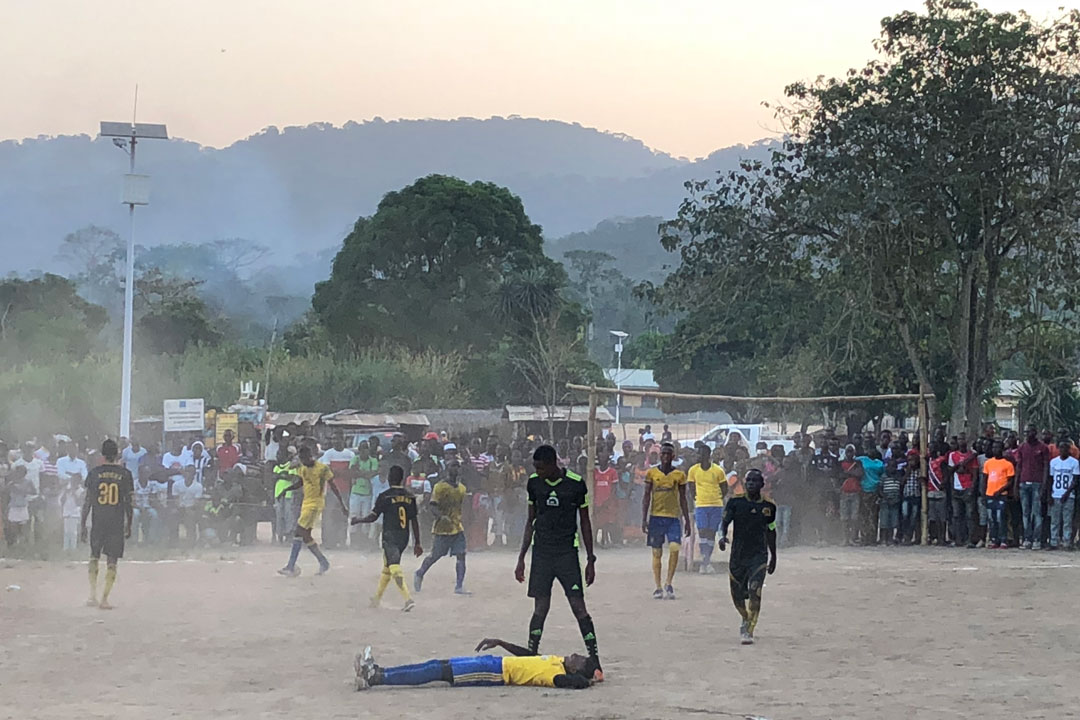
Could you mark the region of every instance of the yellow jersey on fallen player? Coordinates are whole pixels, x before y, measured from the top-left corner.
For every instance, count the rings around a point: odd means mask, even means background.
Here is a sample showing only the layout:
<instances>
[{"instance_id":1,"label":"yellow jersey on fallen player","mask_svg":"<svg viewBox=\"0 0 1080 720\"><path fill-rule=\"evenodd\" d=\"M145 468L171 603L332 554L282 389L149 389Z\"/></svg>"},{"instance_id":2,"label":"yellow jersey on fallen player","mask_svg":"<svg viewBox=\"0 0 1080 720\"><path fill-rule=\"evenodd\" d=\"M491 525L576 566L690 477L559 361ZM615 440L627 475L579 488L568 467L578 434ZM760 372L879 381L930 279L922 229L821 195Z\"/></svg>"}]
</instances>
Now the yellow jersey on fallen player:
<instances>
[{"instance_id":1,"label":"yellow jersey on fallen player","mask_svg":"<svg viewBox=\"0 0 1080 720\"><path fill-rule=\"evenodd\" d=\"M525 686L537 686L555 688L555 676L566 674L563 657L557 656L543 655L541 656L510 656L502 658L502 669L503 681L506 685Z\"/></svg>"}]
</instances>

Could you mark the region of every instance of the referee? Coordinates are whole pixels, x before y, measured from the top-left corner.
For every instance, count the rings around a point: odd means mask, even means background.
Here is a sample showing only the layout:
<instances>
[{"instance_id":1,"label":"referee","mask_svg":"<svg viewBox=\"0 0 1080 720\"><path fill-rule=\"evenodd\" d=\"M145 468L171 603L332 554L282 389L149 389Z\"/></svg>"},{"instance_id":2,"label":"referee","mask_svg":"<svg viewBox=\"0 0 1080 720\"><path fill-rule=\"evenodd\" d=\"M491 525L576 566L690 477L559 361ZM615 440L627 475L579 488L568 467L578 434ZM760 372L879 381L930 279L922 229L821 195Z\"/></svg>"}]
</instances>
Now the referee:
<instances>
[{"instance_id":1,"label":"referee","mask_svg":"<svg viewBox=\"0 0 1080 720\"><path fill-rule=\"evenodd\" d=\"M593 532L589 515L587 489L584 481L578 474L558 467L556 449L549 445L540 445L533 454L534 472L527 482L528 514L515 573L516 580L521 584L525 579L525 557L532 544L533 548L527 595L534 599L534 610L529 627L528 650L537 655L544 625L550 607L552 586L555 579L560 582L576 619L590 658L596 665L594 680L602 680L595 630L584 600L584 585L591 585L595 578L595 556L593 550ZM580 538L584 541L587 558L583 583L578 551L577 535L580 521Z\"/></svg>"}]
</instances>

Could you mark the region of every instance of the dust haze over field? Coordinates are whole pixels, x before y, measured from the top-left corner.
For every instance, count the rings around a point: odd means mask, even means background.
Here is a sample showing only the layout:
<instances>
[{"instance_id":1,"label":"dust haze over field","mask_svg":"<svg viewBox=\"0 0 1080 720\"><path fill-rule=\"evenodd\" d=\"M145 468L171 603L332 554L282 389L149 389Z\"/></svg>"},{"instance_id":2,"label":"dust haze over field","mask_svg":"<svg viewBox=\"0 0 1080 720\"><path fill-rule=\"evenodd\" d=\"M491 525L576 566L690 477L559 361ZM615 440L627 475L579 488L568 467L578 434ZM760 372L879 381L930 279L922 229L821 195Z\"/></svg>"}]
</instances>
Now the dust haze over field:
<instances>
[{"instance_id":1,"label":"dust haze over field","mask_svg":"<svg viewBox=\"0 0 1080 720\"><path fill-rule=\"evenodd\" d=\"M640 547L599 553L597 582L587 595L607 676L604 683L582 692L525 688L379 688L356 694L351 685L353 653L371 643L381 664L398 664L470 653L480 637L494 636L523 643L532 604L512 578L514 554L500 551L469 555L470 598L452 595L453 564L447 560L432 568L412 614L401 614L392 587L378 611L366 607L382 563L371 553L331 552L332 573L314 579L310 558L301 559L307 573L294 582L274 575L286 549L262 549L163 563L121 562L112 613L81 607L86 590L86 564L8 562L0 565L0 586L18 585L23 589L0 594L0 611L7 629L0 650L5 702L0 717L66 720L73 717L131 719L161 716L299 717L385 717L471 719L478 717L587 718L763 717L772 720L902 720L963 717L1058 717L1077 696L1068 675L1054 670L1072 663L1072 599L1080 568L1061 556L1036 559L1015 553L822 548L781 551L778 571L767 580L756 646L738 645L738 617L729 600L726 575L677 574L678 601L651 600L648 553ZM550 653L582 652L580 635L562 597L556 592L541 650ZM404 561L407 577L419 562Z\"/></svg>"}]
</instances>

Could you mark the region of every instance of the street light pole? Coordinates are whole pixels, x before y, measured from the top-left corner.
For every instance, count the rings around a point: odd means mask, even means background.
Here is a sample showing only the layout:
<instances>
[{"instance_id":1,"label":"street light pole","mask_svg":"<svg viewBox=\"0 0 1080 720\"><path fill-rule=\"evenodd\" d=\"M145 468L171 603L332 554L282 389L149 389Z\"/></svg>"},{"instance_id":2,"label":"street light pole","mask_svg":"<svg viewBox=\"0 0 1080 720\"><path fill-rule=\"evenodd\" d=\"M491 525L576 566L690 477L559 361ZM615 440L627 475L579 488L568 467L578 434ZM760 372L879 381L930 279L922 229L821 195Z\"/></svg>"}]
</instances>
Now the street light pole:
<instances>
[{"instance_id":1,"label":"street light pole","mask_svg":"<svg viewBox=\"0 0 1080 720\"><path fill-rule=\"evenodd\" d=\"M617 355L617 372L615 377L615 381L617 390L621 391L621 373L622 368L621 361L624 340L628 337L628 333L617 330L608 331L616 338L615 350ZM621 427L621 392L618 392L616 396L616 402L615 423Z\"/></svg>"},{"instance_id":2,"label":"street light pole","mask_svg":"<svg viewBox=\"0 0 1080 720\"><path fill-rule=\"evenodd\" d=\"M147 205L149 201L149 176L135 174L135 163L136 147L140 139L168 139L166 126L162 124L111 122L100 122L100 137L113 137L113 143L129 154L129 173L125 175L122 202L129 206L129 229L126 254L122 376L119 436L130 437L133 330L134 267L134 222L136 205Z\"/></svg>"}]
</instances>

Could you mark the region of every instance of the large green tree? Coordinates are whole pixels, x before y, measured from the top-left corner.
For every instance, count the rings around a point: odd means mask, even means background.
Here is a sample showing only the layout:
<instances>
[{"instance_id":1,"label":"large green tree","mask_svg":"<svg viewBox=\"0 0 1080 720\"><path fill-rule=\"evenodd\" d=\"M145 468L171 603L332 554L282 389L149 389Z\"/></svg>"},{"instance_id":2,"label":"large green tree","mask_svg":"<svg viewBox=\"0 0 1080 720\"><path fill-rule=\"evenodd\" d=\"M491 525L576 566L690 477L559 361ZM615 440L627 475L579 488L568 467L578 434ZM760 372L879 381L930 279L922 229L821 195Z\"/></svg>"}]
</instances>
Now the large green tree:
<instances>
[{"instance_id":1,"label":"large green tree","mask_svg":"<svg viewBox=\"0 0 1080 720\"><path fill-rule=\"evenodd\" d=\"M485 350L493 346L503 332L491 319L493 302L505 277L554 264L543 253L540 227L529 221L520 200L504 187L482 182L469 183L456 178L432 174L401 190L386 194L373 216L359 219L335 259L329 280L317 284L312 303L315 313L337 341L362 346L377 340L388 340L413 349L432 348L447 351Z\"/></svg>"},{"instance_id":2,"label":"large green tree","mask_svg":"<svg viewBox=\"0 0 1080 720\"><path fill-rule=\"evenodd\" d=\"M1080 96L1076 71L1080 55L1080 13L1072 12L1042 26L1023 14L993 14L966 0L929 0L924 13L905 12L883 20L877 59L841 78L793 84L777 114L790 134L771 162L694 185L676 220L665 229L665 246L681 249L684 266L694 265L704 287L718 288L715 277L724 275L714 244L733 251L749 247L751 268L774 256L773 277L751 276L777 292L759 294L766 336L794 339L799 349L811 343L792 334L791 323L772 324L779 306L799 310L791 302L812 287L828 292L812 295L824 338L836 335L832 320L846 318L854 338L874 337L877 350L901 349L910 371L910 386L945 399L955 428L973 428L981 419L984 394L1003 358L1019 349L1030 328L1047 322L1074 327L1072 291L1080 277L1075 261L1080 203ZM876 378L881 391L904 379L903 372L891 382Z\"/></svg>"},{"instance_id":3,"label":"large green tree","mask_svg":"<svg viewBox=\"0 0 1080 720\"><path fill-rule=\"evenodd\" d=\"M75 360L86 357L96 346L98 334L106 324L107 316L104 309L79 297L74 282L56 275L46 274L38 278L30 279L11 278L0 282L0 359L7 365L17 365L32 361L48 361L58 356Z\"/></svg>"}]
</instances>

